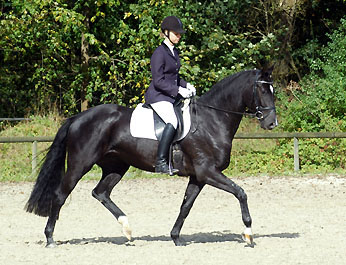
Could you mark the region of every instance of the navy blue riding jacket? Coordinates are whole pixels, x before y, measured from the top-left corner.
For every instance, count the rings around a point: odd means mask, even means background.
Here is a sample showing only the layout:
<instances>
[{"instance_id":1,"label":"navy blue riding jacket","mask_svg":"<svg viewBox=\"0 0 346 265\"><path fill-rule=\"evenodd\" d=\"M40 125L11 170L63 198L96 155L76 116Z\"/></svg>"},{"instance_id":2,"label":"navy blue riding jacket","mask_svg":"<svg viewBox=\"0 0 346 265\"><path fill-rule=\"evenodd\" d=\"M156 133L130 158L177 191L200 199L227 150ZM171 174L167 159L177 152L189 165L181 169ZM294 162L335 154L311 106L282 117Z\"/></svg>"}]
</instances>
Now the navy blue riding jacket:
<instances>
[{"instance_id":1,"label":"navy blue riding jacket","mask_svg":"<svg viewBox=\"0 0 346 265\"><path fill-rule=\"evenodd\" d=\"M174 47L174 57L170 50L164 42L162 43L154 52L151 58L151 66L152 80L149 87L144 95L146 103L150 104L161 101L167 101L173 103L175 99L178 94L178 86L186 87L187 82L179 77L179 70L181 66L180 61L178 50Z\"/></svg>"}]
</instances>

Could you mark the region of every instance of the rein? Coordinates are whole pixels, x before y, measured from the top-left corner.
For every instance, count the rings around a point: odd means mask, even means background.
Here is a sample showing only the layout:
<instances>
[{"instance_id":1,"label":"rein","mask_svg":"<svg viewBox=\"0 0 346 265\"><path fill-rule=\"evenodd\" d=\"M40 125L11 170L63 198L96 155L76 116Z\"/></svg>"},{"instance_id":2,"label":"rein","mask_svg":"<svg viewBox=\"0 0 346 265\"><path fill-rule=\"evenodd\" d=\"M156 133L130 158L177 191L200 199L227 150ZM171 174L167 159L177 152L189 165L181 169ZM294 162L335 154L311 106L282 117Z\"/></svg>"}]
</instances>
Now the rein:
<instances>
[{"instance_id":1,"label":"rein","mask_svg":"<svg viewBox=\"0 0 346 265\"><path fill-rule=\"evenodd\" d=\"M253 94L256 107L256 111L255 113L247 112L239 112L225 109L198 102L194 100L195 101L191 102L197 105L205 107L219 111L226 113L228 113L240 115L246 115L252 117L254 117L261 121L265 119L271 112L275 110L275 107L264 107L260 106L259 100L257 94L257 85L258 83L263 84L268 84L272 86L273 82L258 80L259 71L256 75L256 80L254 84L253 90ZM269 113L268 114L264 116L263 111L269 111Z\"/></svg>"},{"instance_id":2,"label":"rein","mask_svg":"<svg viewBox=\"0 0 346 265\"><path fill-rule=\"evenodd\" d=\"M199 103L195 101L193 102L191 102L197 105L205 107L219 111L226 113L236 114L241 115L246 115L254 117L256 116L256 113L244 112L238 112L224 109L209 105L201 103Z\"/></svg>"}]
</instances>

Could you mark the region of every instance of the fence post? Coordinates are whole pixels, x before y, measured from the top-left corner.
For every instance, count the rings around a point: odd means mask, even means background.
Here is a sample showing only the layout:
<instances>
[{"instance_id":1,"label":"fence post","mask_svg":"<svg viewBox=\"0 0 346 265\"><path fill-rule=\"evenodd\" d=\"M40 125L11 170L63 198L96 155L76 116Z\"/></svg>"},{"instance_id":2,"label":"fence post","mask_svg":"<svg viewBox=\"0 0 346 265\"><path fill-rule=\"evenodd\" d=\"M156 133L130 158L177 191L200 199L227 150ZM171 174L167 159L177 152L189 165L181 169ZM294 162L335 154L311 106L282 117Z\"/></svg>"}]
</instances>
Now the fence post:
<instances>
[{"instance_id":1,"label":"fence post","mask_svg":"<svg viewBox=\"0 0 346 265\"><path fill-rule=\"evenodd\" d=\"M294 137L294 171L299 171L300 166L299 163L299 142L297 137Z\"/></svg>"},{"instance_id":2,"label":"fence post","mask_svg":"<svg viewBox=\"0 0 346 265\"><path fill-rule=\"evenodd\" d=\"M37 166L37 141L33 141L32 146L32 176L36 176Z\"/></svg>"}]
</instances>

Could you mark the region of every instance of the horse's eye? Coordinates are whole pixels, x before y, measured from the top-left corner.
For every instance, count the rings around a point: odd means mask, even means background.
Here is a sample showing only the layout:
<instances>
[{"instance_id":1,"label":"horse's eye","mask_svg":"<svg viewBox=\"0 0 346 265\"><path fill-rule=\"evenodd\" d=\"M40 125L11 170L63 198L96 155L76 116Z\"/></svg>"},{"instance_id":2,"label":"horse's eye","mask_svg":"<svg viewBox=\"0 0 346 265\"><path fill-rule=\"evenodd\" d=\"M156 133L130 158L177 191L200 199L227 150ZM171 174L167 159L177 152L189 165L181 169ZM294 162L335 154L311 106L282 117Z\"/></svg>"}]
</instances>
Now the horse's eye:
<instances>
[{"instance_id":1,"label":"horse's eye","mask_svg":"<svg viewBox=\"0 0 346 265\"><path fill-rule=\"evenodd\" d=\"M266 94L267 93L267 89L263 86L262 85L261 90L262 94Z\"/></svg>"}]
</instances>

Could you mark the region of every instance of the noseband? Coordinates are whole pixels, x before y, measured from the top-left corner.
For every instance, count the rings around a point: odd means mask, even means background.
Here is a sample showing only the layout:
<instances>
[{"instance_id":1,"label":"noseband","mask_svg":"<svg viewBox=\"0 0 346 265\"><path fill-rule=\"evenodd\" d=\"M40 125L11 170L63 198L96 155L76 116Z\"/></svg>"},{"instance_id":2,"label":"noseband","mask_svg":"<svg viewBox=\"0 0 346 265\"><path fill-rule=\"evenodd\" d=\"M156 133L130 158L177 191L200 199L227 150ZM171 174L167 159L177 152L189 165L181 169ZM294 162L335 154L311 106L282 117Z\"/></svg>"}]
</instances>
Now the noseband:
<instances>
[{"instance_id":1,"label":"noseband","mask_svg":"<svg viewBox=\"0 0 346 265\"><path fill-rule=\"evenodd\" d=\"M239 112L227 110L220 108L201 103L194 100L192 102L198 105L210 108L219 111L227 113L229 113L241 115L246 115L257 118L259 121L263 121L272 111L275 111L275 106L273 107L265 107L261 106L259 98L258 99L257 86L259 84L266 84L271 85L274 83L271 81L258 80L259 76L259 71L257 71L256 75L256 79L254 83L253 90L253 98L255 102L256 108L256 109L255 113L247 112ZM269 112L265 115L264 115L263 111L267 111Z\"/></svg>"}]
</instances>

